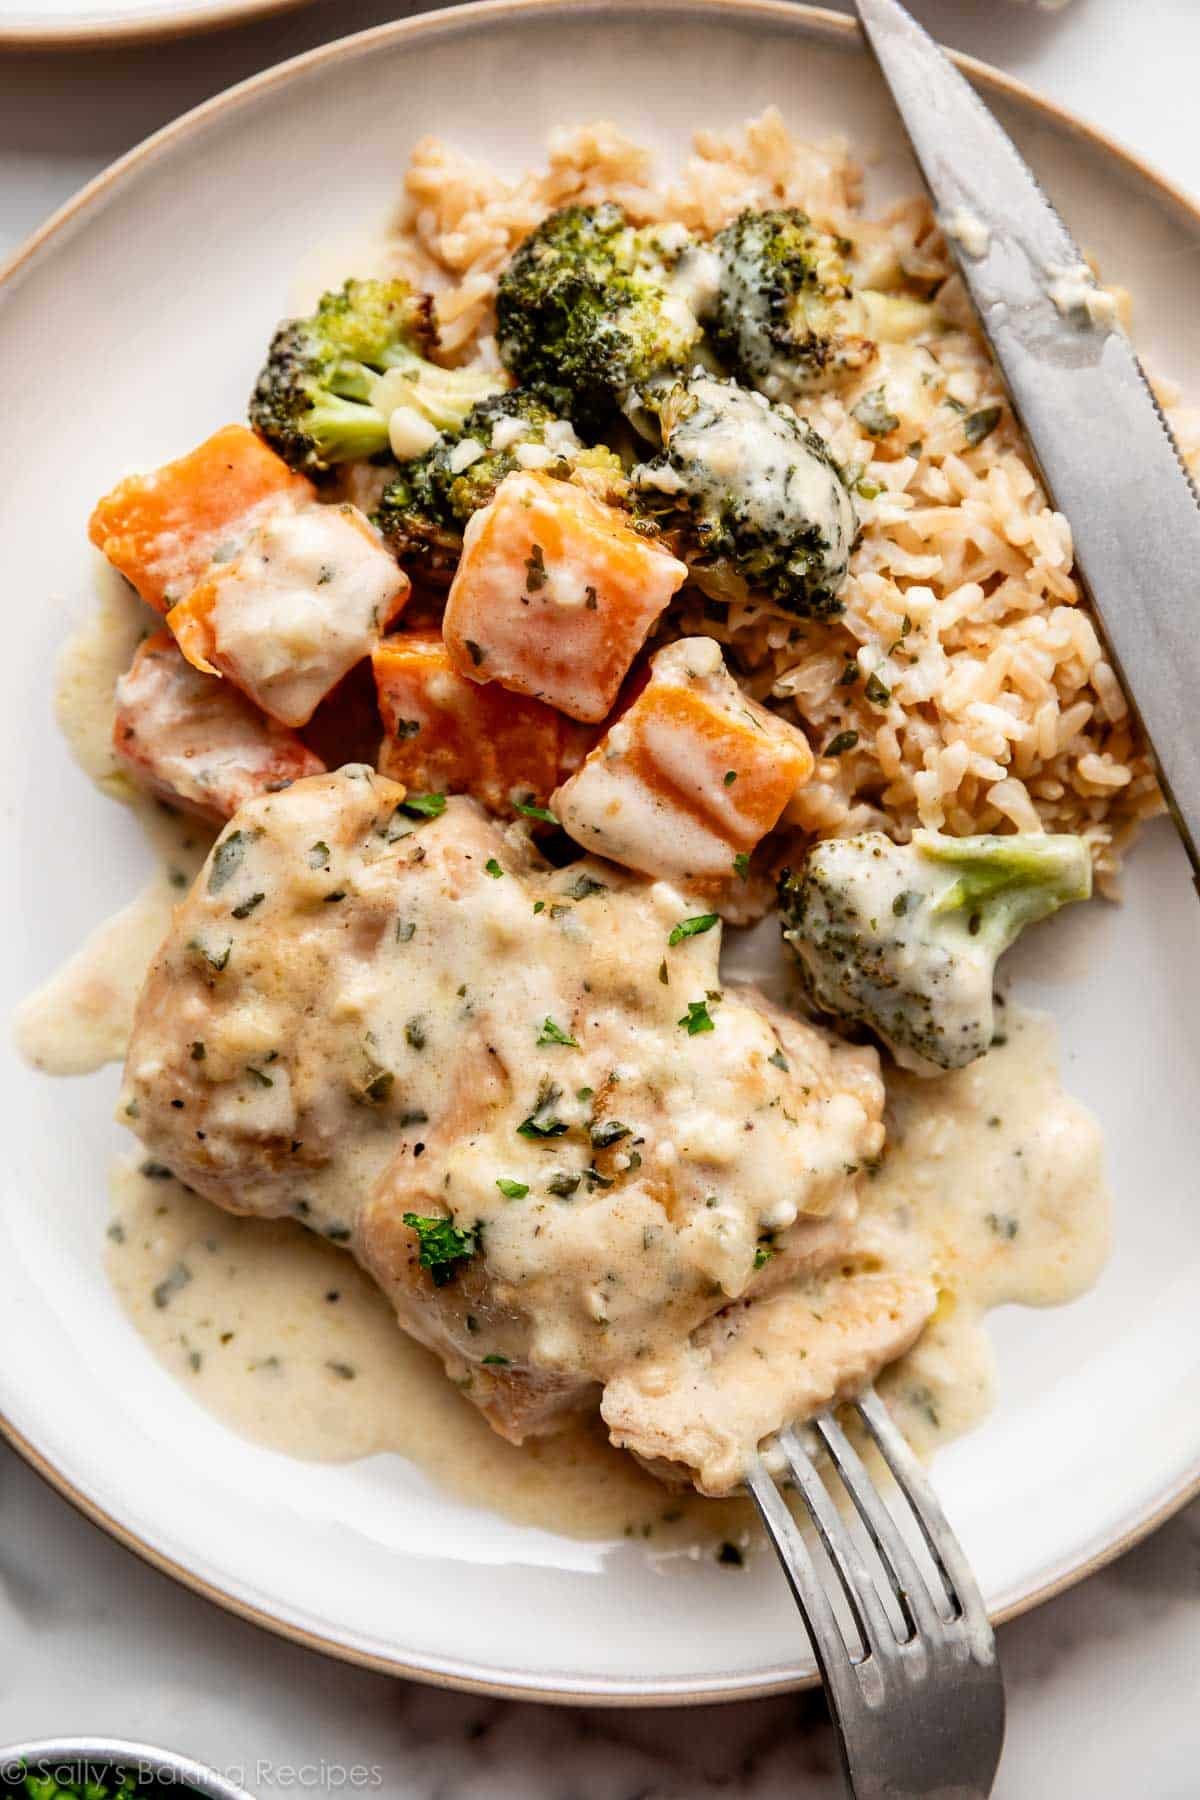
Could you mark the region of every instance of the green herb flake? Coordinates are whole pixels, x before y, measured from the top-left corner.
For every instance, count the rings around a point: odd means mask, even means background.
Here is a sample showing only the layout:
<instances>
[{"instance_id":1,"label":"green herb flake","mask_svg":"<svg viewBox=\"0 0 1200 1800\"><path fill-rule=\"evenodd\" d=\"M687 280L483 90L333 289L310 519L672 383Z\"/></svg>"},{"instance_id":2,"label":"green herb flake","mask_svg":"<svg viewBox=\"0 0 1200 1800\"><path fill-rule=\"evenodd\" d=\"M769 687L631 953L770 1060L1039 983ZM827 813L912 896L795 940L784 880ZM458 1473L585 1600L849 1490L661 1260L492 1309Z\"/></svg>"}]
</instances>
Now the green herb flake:
<instances>
[{"instance_id":1,"label":"green herb flake","mask_svg":"<svg viewBox=\"0 0 1200 1800\"><path fill-rule=\"evenodd\" d=\"M877 438L887 436L898 428L900 419L888 408L884 386L880 386L863 397L852 410L852 416L867 434Z\"/></svg>"},{"instance_id":2,"label":"green herb flake","mask_svg":"<svg viewBox=\"0 0 1200 1800\"><path fill-rule=\"evenodd\" d=\"M409 943L415 935L416 928L415 921L399 919L396 926L396 942Z\"/></svg>"},{"instance_id":3,"label":"green herb flake","mask_svg":"<svg viewBox=\"0 0 1200 1800\"><path fill-rule=\"evenodd\" d=\"M535 542L525 563L526 573L526 590L530 593L538 592L546 585L547 573L542 546Z\"/></svg>"},{"instance_id":4,"label":"green herb flake","mask_svg":"<svg viewBox=\"0 0 1200 1800\"><path fill-rule=\"evenodd\" d=\"M544 1079L539 1088L535 1109L516 1128L518 1134L530 1139L541 1140L557 1137L565 1134L568 1128L566 1123L556 1117L554 1109L563 1094L561 1088Z\"/></svg>"},{"instance_id":5,"label":"green herb flake","mask_svg":"<svg viewBox=\"0 0 1200 1800\"><path fill-rule=\"evenodd\" d=\"M756 1247L753 1266L755 1271L761 1270L770 1260L775 1253L772 1244L765 1242L760 1242Z\"/></svg>"},{"instance_id":6,"label":"green herb flake","mask_svg":"<svg viewBox=\"0 0 1200 1800\"><path fill-rule=\"evenodd\" d=\"M712 1031L716 1028L709 1013L706 1000L689 1001L687 1013L677 1021L678 1026L684 1028L690 1036Z\"/></svg>"},{"instance_id":7,"label":"green herb flake","mask_svg":"<svg viewBox=\"0 0 1200 1800\"><path fill-rule=\"evenodd\" d=\"M424 794L409 794L402 803L403 809L414 815L427 818L440 817L446 810L446 796L441 793L428 793Z\"/></svg>"},{"instance_id":8,"label":"green herb flake","mask_svg":"<svg viewBox=\"0 0 1200 1800\"><path fill-rule=\"evenodd\" d=\"M821 755L828 758L836 758L855 748L859 742L859 733L855 730L849 729L837 733L826 746Z\"/></svg>"},{"instance_id":9,"label":"green herb flake","mask_svg":"<svg viewBox=\"0 0 1200 1800\"><path fill-rule=\"evenodd\" d=\"M743 881L748 880L749 875L750 859L749 853L742 852L735 855L733 862L733 870L737 877Z\"/></svg>"},{"instance_id":10,"label":"green herb flake","mask_svg":"<svg viewBox=\"0 0 1200 1800\"><path fill-rule=\"evenodd\" d=\"M208 894L216 894L226 887L241 865L249 846L259 834L238 829L227 834L217 843L212 854L207 886Z\"/></svg>"},{"instance_id":11,"label":"green herb flake","mask_svg":"<svg viewBox=\"0 0 1200 1800\"><path fill-rule=\"evenodd\" d=\"M556 1197L563 1199L568 1199L573 1196L580 1184L582 1177L577 1174L573 1175L566 1171L557 1171L546 1183L547 1191Z\"/></svg>"},{"instance_id":12,"label":"green herb flake","mask_svg":"<svg viewBox=\"0 0 1200 1800\"><path fill-rule=\"evenodd\" d=\"M1001 419L1003 410L1001 406L995 405L973 412L965 418L963 424L963 436L968 448L975 448L984 441L997 427Z\"/></svg>"},{"instance_id":13,"label":"green herb flake","mask_svg":"<svg viewBox=\"0 0 1200 1800\"><path fill-rule=\"evenodd\" d=\"M485 660L486 652L476 641L464 640L473 664L477 667Z\"/></svg>"},{"instance_id":14,"label":"green herb flake","mask_svg":"<svg viewBox=\"0 0 1200 1800\"><path fill-rule=\"evenodd\" d=\"M488 859L485 865L485 870L488 875L494 879L502 878L505 872L497 859L493 857Z\"/></svg>"},{"instance_id":15,"label":"green herb flake","mask_svg":"<svg viewBox=\"0 0 1200 1800\"><path fill-rule=\"evenodd\" d=\"M246 901L231 909L231 916L236 919L243 920L248 917L265 898L265 893L257 892L249 897Z\"/></svg>"},{"instance_id":16,"label":"green herb flake","mask_svg":"<svg viewBox=\"0 0 1200 1800\"><path fill-rule=\"evenodd\" d=\"M867 679L864 690L865 697L872 704L883 707L888 705L891 699L891 691L882 681L876 673L872 672Z\"/></svg>"},{"instance_id":17,"label":"green herb flake","mask_svg":"<svg viewBox=\"0 0 1200 1800\"><path fill-rule=\"evenodd\" d=\"M667 964L664 958L660 963L658 971L658 980L663 985L669 985L669 974Z\"/></svg>"},{"instance_id":18,"label":"green herb flake","mask_svg":"<svg viewBox=\"0 0 1200 1800\"><path fill-rule=\"evenodd\" d=\"M548 809L537 804L531 800L514 802L514 809L524 817L558 827L559 821L555 814Z\"/></svg>"},{"instance_id":19,"label":"green herb flake","mask_svg":"<svg viewBox=\"0 0 1200 1800\"><path fill-rule=\"evenodd\" d=\"M580 873L565 891L569 897L577 901L581 901L595 894L606 892L606 884L585 873Z\"/></svg>"},{"instance_id":20,"label":"green herb flake","mask_svg":"<svg viewBox=\"0 0 1200 1800\"><path fill-rule=\"evenodd\" d=\"M732 786L738 778L738 772L735 770L729 770L724 773L723 784L727 787Z\"/></svg>"},{"instance_id":21,"label":"green herb flake","mask_svg":"<svg viewBox=\"0 0 1200 1800\"><path fill-rule=\"evenodd\" d=\"M671 931L668 938L668 947L674 947L684 940L707 932L720 923L720 916L715 912L686 918L678 922Z\"/></svg>"},{"instance_id":22,"label":"green herb flake","mask_svg":"<svg viewBox=\"0 0 1200 1800\"><path fill-rule=\"evenodd\" d=\"M770 1064L785 1072L790 1071L790 1065L781 1047L777 1048L767 1059Z\"/></svg>"},{"instance_id":23,"label":"green herb flake","mask_svg":"<svg viewBox=\"0 0 1200 1800\"><path fill-rule=\"evenodd\" d=\"M495 1185L506 1200L515 1201L527 1196L529 1192L528 1185L517 1180L509 1178L497 1178Z\"/></svg>"},{"instance_id":24,"label":"green herb flake","mask_svg":"<svg viewBox=\"0 0 1200 1800\"><path fill-rule=\"evenodd\" d=\"M199 1062L205 1060L206 1056L206 1047L203 1040L196 1040L191 1043L190 1048L190 1052L191 1060Z\"/></svg>"},{"instance_id":25,"label":"green herb flake","mask_svg":"<svg viewBox=\"0 0 1200 1800\"><path fill-rule=\"evenodd\" d=\"M253 1065L246 1065L245 1072L254 1084L265 1089L273 1088L275 1082L264 1071Z\"/></svg>"},{"instance_id":26,"label":"green herb flake","mask_svg":"<svg viewBox=\"0 0 1200 1800\"><path fill-rule=\"evenodd\" d=\"M543 1022L536 1042L538 1046L555 1045L579 1049L578 1041L557 1025L548 1015Z\"/></svg>"},{"instance_id":27,"label":"green herb flake","mask_svg":"<svg viewBox=\"0 0 1200 1800\"><path fill-rule=\"evenodd\" d=\"M540 899L534 903L532 910L535 916L539 914L545 910L545 902Z\"/></svg>"},{"instance_id":28,"label":"green herb flake","mask_svg":"<svg viewBox=\"0 0 1200 1800\"><path fill-rule=\"evenodd\" d=\"M592 1125L590 1129L590 1138L593 1148L600 1150L609 1148L630 1134L630 1128L617 1120L606 1120Z\"/></svg>"},{"instance_id":29,"label":"green herb flake","mask_svg":"<svg viewBox=\"0 0 1200 1800\"><path fill-rule=\"evenodd\" d=\"M410 1047L417 1051L423 1050L427 1043L427 1034L423 1016L415 1015L406 1022L405 1029L405 1035L406 1041Z\"/></svg>"},{"instance_id":30,"label":"green herb flake","mask_svg":"<svg viewBox=\"0 0 1200 1800\"><path fill-rule=\"evenodd\" d=\"M317 840L309 849L306 854L306 861L311 868L317 869L326 867L330 859L330 850L328 844L321 840Z\"/></svg>"},{"instance_id":31,"label":"green herb flake","mask_svg":"<svg viewBox=\"0 0 1200 1800\"><path fill-rule=\"evenodd\" d=\"M459 1264L474 1255L479 1247L477 1228L460 1232L450 1217L430 1217L407 1212L403 1216L404 1223L417 1234L419 1245L419 1265L430 1272L435 1286L444 1286L451 1280Z\"/></svg>"},{"instance_id":32,"label":"green herb flake","mask_svg":"<svg viewBox=\"0 0 1200 1800\"><path fill-rule=\"evenodd\" d=\"M986 1222L995 1235L1006 1241L1011 1241L1017 1236L1019 1229L1019 1220L1012 1215L1002 1215L994 1212L990 1212L984 1216Z\"/></svg>"},{"instance_id":33,"label":"green herb flake","mask_svg":"<svg viewBox=\"0 0 1200 1800\"><path fill-rule=\"evenodd\" d=\"M511 1366L510 1359L500 1354L493 1353L487 1355L481 1359L483 1364L503 1367L507 1367Z\"/></svg>"}]
</instances>

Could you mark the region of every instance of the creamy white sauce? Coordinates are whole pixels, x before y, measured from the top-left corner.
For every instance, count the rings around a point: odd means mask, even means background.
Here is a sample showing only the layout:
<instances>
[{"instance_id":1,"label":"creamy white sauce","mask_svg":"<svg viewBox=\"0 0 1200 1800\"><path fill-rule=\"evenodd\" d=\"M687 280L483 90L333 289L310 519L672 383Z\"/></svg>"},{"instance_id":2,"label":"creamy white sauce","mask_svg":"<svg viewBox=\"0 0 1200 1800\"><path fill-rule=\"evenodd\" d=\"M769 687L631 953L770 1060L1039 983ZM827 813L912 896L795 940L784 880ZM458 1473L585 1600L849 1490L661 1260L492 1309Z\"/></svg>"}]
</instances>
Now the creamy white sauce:
<instances>
[{"instance_id":1,"label":"creamy white sauce","mask_svg":"<svg viewBox=\"0 0 1200 1800\"><path fill-rule=\"evenodd\" d=\"M959 245L966 255L975 259L985 257L990 247L991 235L989 227L967 208L960 206L941 222L945 235Z\"/></svg>"},{"instance_id":2,"label":"creamy white sauce","mask_svg":"<svg viewBox=\"0 0 1200 1800\"><path fill-rule=\"evenodd\" d=\"M246 1436L298 1457L338 1462L385 1450L406 1456L462 1497L544 1528L592 1538L651 1532L651 1549L741 1537L752 1521L744 1504L670 1492L609 1444L594 1419L518 1449L501 1441L443 1375L437 1360L402 1333L381 1294L346 1253L295 1224L225 1215L169 1179L139 1176L137 1158L124 1160L115 1171L108 1269L121 1303L149 1347L199 1402ZM864 1220L901 1235L931 1264L941 1295L938 1312L916 1345L879 1382L906 1434L924 1455L978 1422L991 1404L994 1359L982 1319L991 1306L1013 1302L1042 1306L1073 1299L1094 1281L1108 1252L1109 1218L1099 1129L1088 1114L1061 1091L1051 1021L1007 1007L1008 1041L972 1067L934 1083L894 1073L888 1079L890 1141L879 1173L864 1189Z\"/></svg>"},{"instance_id":3,"label":"creamy white sauce","mask_svg":"<svg viewBox=\"0 0 1200 1800\"><path fill-rule=\"evenodd\" d=\"M1077 322L1111 329L1118 324L1118 309L1116 297L1100 286L1090 268L1082 263L1071 267L1052 265L1046 269L1047 281L1046 292L1060 314Z\"/></svg>"},{"instance_id":4,"label":"creamy white sauce","mask_svg":"<svg viewBox=\"0 0 1200 1800\"><path fill-rule=\"evenodd\" d=\"M444 1376L434 1358L399 1331L387 1301L344 1251L292 1222L230 1216L134 1158L125 1158L115 1174L108 1263L115 1291L149 1347L201 1403L242 1433L301 1458L344 1461L383 1450L410 1457L453 1491L526 1522L594 1538L633 1534L667 1557L722 1540L745 1543L752 1519L746 1504L671 1493L610 1444L594 1418L518 1449L498 1438ZM862 1225L907 1241L911 1256L928 1264L941 1294L937 1312L914 1347L880 1381L907 1435L924 1454L978 1421L991 1401L992 1358L982 1316L999 1303L1056 1304L1074 1297L1094 1281L1108 1248L1108 1203L1098 1126L1058 1085L1052 1024L1007 1007L1006 1042L969 1068L934 1082L888 1070L888 1143L879 1172L862 1189ZM21 1041L42 1067L66 1072L123 1052L129 1009L174 891L169 878L125 916L98 931L78 959L24 1013ZM109 778L112 689L146 623L145 609L116 583L61 659L58 710L76 753L96 779ZM150 804L142 811L184 881L209 842L203 828L174 821Z\"/></svg>"}]
</instances>

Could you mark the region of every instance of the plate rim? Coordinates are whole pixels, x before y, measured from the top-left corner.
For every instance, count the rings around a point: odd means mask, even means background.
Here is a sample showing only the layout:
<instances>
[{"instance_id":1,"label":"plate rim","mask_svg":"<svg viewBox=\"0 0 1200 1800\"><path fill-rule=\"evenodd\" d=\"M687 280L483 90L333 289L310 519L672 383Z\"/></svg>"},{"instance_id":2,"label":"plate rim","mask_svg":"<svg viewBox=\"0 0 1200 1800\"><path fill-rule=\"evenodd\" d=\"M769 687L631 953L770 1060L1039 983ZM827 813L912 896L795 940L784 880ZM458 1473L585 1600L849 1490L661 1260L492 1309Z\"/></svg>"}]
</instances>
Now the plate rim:
<instances>
[{"instance_id":1,"label":"plate rim","mask_svg":"<svg viewBox=\"0 0 1200 1800\"><path fill-rule=\"evenodd\" d=\"M309 4L312 0L220 0L215 8L202 2L162 18L110 15L89 23L85 17L68 18L59 23L0 24L0 50L20 52L89 50L163 42L178 37L202 35L239 24L247 24Z\"/></svg>"},{"instance_id":2,"label":"plate rim","mask_svg":"<svg viewBox=\"0 0 1200 1800\"><path fill-rule=\"evenodd\" d=\"M104 201L109 192L202 129L219 113L234 112L273 89L326 65L365 54L381 44L437 36L470 36L476 28L511 16L544 13L602 18L653 12L767 19L808 38L851 50L862 36L854 18L793 0L533 0L473 0L378 25L309 49L223 90L153 133L107 167L55 211L0 266L0 303L57 239ZM293 1643L379 1673L498 1698L567 1705L656 1707L711 1704L765 1697L819 1685L818 1675L670 1681L555 1678L557 1686L536 1675L502 1678L471 1663L434 1656L417 1665L314 1631L212 1582L139 1536L62 1473L0 1409L0 1434L30 1468L86 1518L147 1563L214 1605ZM1200 203L1119 140L1005 72L963 53L949 52L957 66L991 97L999 96L1120 165L1155 191L1159 200L1185 213L1200 234ZM1190 1467L1141 1508L1135 1506L1122 1529L1076 1560L1064 1559L1035 1584L1017 1583L990 1608L993 1624L1005 1623L1066 1591L1134 1546L1200 1493L1200 1443ZM232 0L226 11L251 16L302 4L305 0Z\"/></svg>"}]
</instances>

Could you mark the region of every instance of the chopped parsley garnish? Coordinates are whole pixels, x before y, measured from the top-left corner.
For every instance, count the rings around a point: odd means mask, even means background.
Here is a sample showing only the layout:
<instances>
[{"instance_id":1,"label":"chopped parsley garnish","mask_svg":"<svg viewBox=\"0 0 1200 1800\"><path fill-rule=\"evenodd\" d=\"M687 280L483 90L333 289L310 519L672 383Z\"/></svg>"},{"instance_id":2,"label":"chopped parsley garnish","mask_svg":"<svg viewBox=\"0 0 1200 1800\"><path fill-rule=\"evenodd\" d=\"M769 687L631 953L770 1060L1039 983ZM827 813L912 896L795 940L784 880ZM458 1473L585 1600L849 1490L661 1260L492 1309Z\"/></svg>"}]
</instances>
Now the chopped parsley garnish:
<instances>
[{"instance_id":1,"label":"chopped parsley garnish","mask_svg":"<svg viewBox=\"0 0 1200 1800\"><path fill-rule=\"evenodd\" d=\"M274 1087L274 1080L265 1074L262 1070L253 1065L247 1064L246 1073L255 1084L265 1089Z\"/></svg>"},{"instance_id":2,"label":"chopped parsley garnish","mask_svg":"<svg viewBox=\"0 0 1200 1800\"><path fill-rule=\"evenodd\" d=\"M488 875L494 879L502 878L505 872L495 857L488 859L485 865L485 870Z\"/></svg>"},{"instance_id":3,"label":"chopped parsley garnish","mask_svg":"<svg viewBox=\"0 0 1200 1800\"><path fill-rule=\"evenodd\" d=\"M374 1103L381 1103L388 1098L394 1085L395 1077L393 1071L380 1068L376 1068L370 1072L362 1090L366 1099Z\"/></svg>"},{"instance_id":4,"label":"chopped parsley garnish","mask_svg":"<svg viewBox=\"0 0 1200 1800\"><path fill-rule=\"evenodd\" d=\"M262 892L257 892L239 905L231 909L231 916L239 920L247 918L264 899L266 895Z\"/></svg>"},{"instance_id":5,"label":"chopped parsley garnish","mask_svg":"<svg viewBox=\"0 0 1200 1800\"><path fill-rule=\"evenodd\" d=\"M562 1136L569 1127L555 1115L554 1109L562 1095L562 1089L549 1081L544 1080L539 1088L535 1109L516 1128L518 1134L531 1139L546 1139Z\"/></svg>"},{"instance_id":6,"label":"chopped parsley garnish","mask_svg":"<svg viewBox=\"0 0 1200 1800\"><path fill-rule=\"evenodd\" d=\"M872 437L887 436L898 428L900 420L888 407L884 388L880 386L864 396L852 410L852 416L865 432Z\"/></svg>"},{"instance_id":7,"label":"chopped parsley garnish","mask_svg":"<svg viewBox=\"0 0 1200 1800\"><path fill-rule=\"evenodd\" d=\"M741 852L734 856L733 868L736 875L743 880L748 879L750 860L749 853Z\"/></svg>"},{"instance_id":8,"label":"chopped parsley garnish","mask_svg":"<svg viewBox=\"0 0 1200 1800\"><path fill-rule=\"evenodd\" d=\"M867 700L874 705L885 706L891 701L891 691L882 681L876 673L872 672L868 677L864 689L864 693Z\"/></svg>"},{"instance_id":9,"label":"chopped parsley garnish","mask_svg":"<svg viewBox=\"0 0 1200 1800\"><path fill-rule=\"evenodd\" d=\"M705 933L721 922L718 913L708 913L692 916L678 922L669 933L668 946L673 947L685 939Z\"/></svg>"},{"instance_id":10,"label":"chopped parsley garnish","mask_svg":"<svg viewBox=\"0 0 1200 1800\"><path fill-rule=\"evenodd\" d=\"M689 1001L686 1015L678 1020L677 1024L686 1030L690 1037L715 1030L714 1022L709 1013L706 1000Z\"/></svg>"},{"instance_id":11,"label":"chopped parsley garnish","mask_svg":"<svg viewBox=\"0 0 1200 1800\"><path fill-rule=\"evenodd\" d=\"M1002 406L995 405L973 412L965 418L963 424L963 436L968 447L974 448L984 441L996 428L1002 416Z\"/></svg>"},{"instance_id":12,"label":"chopped parsley garnish","mask_svg":"<svg viewBox=\"0 0 1200 1800\"><path fill-rule=\"evenodd\" d=\"M532 545L530 554L526 561L526 588L529 593L537 592L546 585L547 574L542 546L536 542Z\"/></svg>"},{"instance_id":13,"label":"chopped parsley garnish","mask_svg":"<svg viewBox=\"0 0 1200 1800\"><path fill-rule=\"evenodd\" d=\"M770 1064L777 1067L783 1071L788 1072L790 1068L788 1061L781 1047L777 1047L776 1049L767 1059Z\"/></svg>"},{"instance_id":14,"label":"chopped parsley garnish","mask_svg":"<svg viewBox=\"0 0 1200 1800\"><path fill-rule=\"evenodd\" d=\"M485 660L486 652L476 641L464 640L474 666L479 666Z\"/></svg>"},{"instance_id":15,"label":"chopped parsley garnish","mask_svg":"<svg viewBox=\"0 0 1200 1800\"><path fill-rule=\"evenodd\" d=\"M533 912L535 916L545 910L545 901L538 899L533 906Z\"/></svg>"},{"instance_id":16,"label":"chopped parsley garnish","mask_svg":"<svg viewBox=\"0 0 1200 1800\"><path fill-rule=\"evenodd\" d=\"M519 813L528 818L557 826L559 822L556 816L549 810L530 801L516 801L514 805L515 810Z\"/></svg>"},{"instance_id":17,"label":"chopped parsley garnish","mask_svg":"<svg viewBox=\"0 0 1200 1800\"><path fill-rule=\"evenodd\" d=\"M572 1036L557 1025L548 1015L543 1022L536 1042L538 1046L553 1045L574 1048L579 1048L578 1042Z\"/></svg>"},{"instance_id":18,"label":"chopped parsley garnish","mask_svg":"<svg viewBox=\"0 0 1200 1800\"><path fill-rule=\"evenodd\" d=\"M606 1149L630 1135L630 1128L617 1120L605 1120L592 1125L590 1129L590 1138L593 1148L599 1150Z\"/></svg>"},{"instance_id":19,"label":"chopped parsley garnish","mask_svg":"<svg viewBox=\"0 0 1200 1800\"><path fill-rule=\"evenodd\" d=\"M566 890L569 897L575 900L580 901L592 895L606 891L606 884L595 879L585 873L580 873Z\"/></svg>"},{"instance_id":20,"label":"chopped parsley garnish","mask_svg":"<svg viewBox=\"0 0 1200 1800\"><path fill-rule=\"evenodd\" d=\"M658 973L658 980L663 985L669 985L669 973L665 959L660 962Z\"/></svg>"},{"instance_id":21,"label":"chopped parsley garnish","mask_svg":"<svg viewBox=\"0 0 1200 1800\"><path fill-rule=\"evenodd\" d=\"M509 1178L497 1178L495 1185L503 1196L509 1200L517 1200L525 1197L529 1192L528 1184Z\"/></svg>"},{"instance_id":22,"label":"chopped parsley garnish","mask_svg":"<svg viewBox=\"0 0 1200 1800\"><path fill-rule=\"evenodd\" d=\"M441 793L428 793L426 794L408 794L402 804L404 810L415 815L428 818L436 818L444 813L446 806L446 796Z\"/></svg>"},{"instance_id":23,"label":"chopped parsley garnish","mask_svg":"<svg viewBox=\"0 0 1200 1800\"><path fill-rule=\"evenodd\" d=\"M331 853L328 844L321 840L317 840L309 849L306 854L308 865L313 868L322 868L328 865Z\"/></svg>"},{"instance_id":24,"label":"chopped parsley garnish","mask_svg":"<svg viewBox=\"0 0 1200 1800\"><path fill-rule=\"evenodd\" d=\"M477 1229L459 1231L450 1217L429 1217L407 1212L403 1215L404 1223L417 1233L419 1244L419 1265L430 1272L435 1286L444 1286L452 1279L458 1264L470 1258L479 1248Z\"/></svg>"},{"instance_id":25,"label":"chopped parsley garnish","mask_svg":"<svg viewBox=\"0 0 1200 1800\"><path fill-rule=\"evenodd\" d=\"M396 932L396 941L404 943L411 941L417 929L414 921L401 919L397 921Z\"/></svg>"},{"instance_id":26,"label":"chopped parsley garnish","mask_svg":"<svg viewBox=\"0 0 1200 1800\"><path fill-rule=\"evenodd\" d=\"M225 887L239 868L250 844L260 833L235 830L221 839L213 850L206 891L214 895Z\"/></svg>"},{"instance_id":27,"label":"chopped parsley garnish","mask_svg":"<svg viewBox=\"0 0 1200 1800\"><path fill-rule=\"evenodd\" d=\"M856 730L848 729L836 734L826 746L822 753L823 757L838 757L856 747L859 741L859 734Z\"/></svg>"},{"instance_id":28,"label":"chopped parsley garnish","mask_svg":"<svg viewBox=\"0 0 1200 1800\"><path fill-rule=\"evenodd\" d=\"M481 1360L484 1365L492 1365L504 1367L511 1366L509 1358L499 1354L494 1353L484 1356Z\"/></svg>"},{"instance_id":29,"label":"chopped parsley garnish","mask_svg":"<svg viewBox=\"0 0 1200 1800\"><path fill-rule=\"evenodd\" d=\"M415 1015L406 1022L405 1029L405 1037L409 1046L415 1050L420 1051L426 1047L427 1041L427 1035L424 1019L419 1015Z\"/></svg>"},{"instance_id":30,"label":"chopped parsley garnish","mask_svg":"<svg viewBox=\"0 0 1200 1800\"><path fill-rule=\"evenodd\" d=\"M729 770L724 773L723 782L726 787L732 786L736 781L739 773L735 770Z\"/></svg>"},{"instance_id":31,"label":"chopped parsley garnish","mask_svg":"<svg viewBox=\"0 0 1200 1800\"><path fill-rule=\"evenodd\" d=\"M568 1199L576 1192L582 1179L580 1175L573 1175L566 1171L558 1171L547 1181L547 1191L558 1198Z\"/></svg>"}]
</instances>

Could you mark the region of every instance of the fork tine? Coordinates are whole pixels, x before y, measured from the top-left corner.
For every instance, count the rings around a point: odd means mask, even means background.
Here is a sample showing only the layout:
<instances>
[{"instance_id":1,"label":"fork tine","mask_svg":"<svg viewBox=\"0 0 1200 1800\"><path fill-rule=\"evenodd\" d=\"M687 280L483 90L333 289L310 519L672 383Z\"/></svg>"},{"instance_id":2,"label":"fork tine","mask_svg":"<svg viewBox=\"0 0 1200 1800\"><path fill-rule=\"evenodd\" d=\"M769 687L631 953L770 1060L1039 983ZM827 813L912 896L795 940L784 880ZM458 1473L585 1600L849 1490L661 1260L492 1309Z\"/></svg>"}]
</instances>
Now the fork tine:
<instances>
[{"instance_id":1,"label":"fork tine","mask_svg":"<svg viewBox=\"0 0 1200 1800\"><path fill-rule=\"evenodd\" d=\"M994 1657L994 1643L983 1597L968 1561L921 1466L873 1387L866 1389L858 1398L857 1405L871 1434L912 1509L929 1550L945 1582L951 1599L966 1622L985 1636L979 1640L982 1648L989 1646Z\"/></svg>"},{"instance_id":2,"label":"fork tine","mask_svg":"<svg viewBox=\"0 0 1200 1800\"><path fill-rule=\"evenodd\" d=\"M778 1438L853 1615L865 1653L878 1652L883 1645L899 1641L881 1600L876 1581L819 1474L793 1430L781 1432Z\"/></svg>"},{"instance_id":3,"label":"fork tine","mask_svg":"<svg viewBox=\"0 0 1200 1800\"><path fill-rule=\"evenodd\" d=\"M942 1622L929 1591L928 1584L888 1507L858 1454L830 1412L815 1418L814 1424L878 1552L910 1631L929 1637L936 1633Z\"/></svg>"},{"instance_id":4,"label":"fork tine","mask_svg":"<svg viewBox=\"0 0 1200 1800\"><path fill-rule=\"evenodd\" d=\"M863 1700L859 1671L851 1661L850 1653L823 1582L814 1565L795 1520L762 1461L753 1462L745 1479L782 1567L803 1620L834 1722L839 1760L848 1791L853 1794L847 1744L848 1733L861 1711Z\"/></svg>"}]
</instances>

